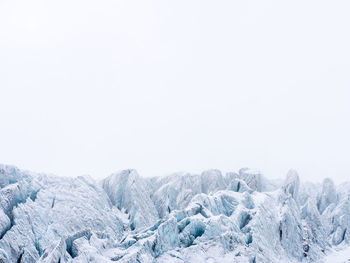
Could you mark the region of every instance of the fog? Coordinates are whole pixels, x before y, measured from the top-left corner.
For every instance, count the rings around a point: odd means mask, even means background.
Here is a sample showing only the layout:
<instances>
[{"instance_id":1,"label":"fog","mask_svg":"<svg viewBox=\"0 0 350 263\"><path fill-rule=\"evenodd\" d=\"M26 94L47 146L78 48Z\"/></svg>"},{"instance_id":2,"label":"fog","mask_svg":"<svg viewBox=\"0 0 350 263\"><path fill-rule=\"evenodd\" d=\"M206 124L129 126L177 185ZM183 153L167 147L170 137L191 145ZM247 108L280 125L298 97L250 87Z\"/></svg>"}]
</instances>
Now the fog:
<instances>
[{"instance_id":1,"label":"fog","mask_svg":"<svg viewBox=\"0 0 350 263\"><path fill-rule=\"evenodd\" d=\"M320 181L327 176L339 182L350 178L350 121L350 33L350 1L115 1L1 1L0 3L0 163L12 164L21 168L65 176L88 174L96 178L102 178L120 169L135 168L142 176L156 176L181 171L197 173L210 168L217 168L223 171L236 171L243 166L257 169L270 178L283 177L290 168L296 169L304 180Z\"/></svg>"}]
</instances>

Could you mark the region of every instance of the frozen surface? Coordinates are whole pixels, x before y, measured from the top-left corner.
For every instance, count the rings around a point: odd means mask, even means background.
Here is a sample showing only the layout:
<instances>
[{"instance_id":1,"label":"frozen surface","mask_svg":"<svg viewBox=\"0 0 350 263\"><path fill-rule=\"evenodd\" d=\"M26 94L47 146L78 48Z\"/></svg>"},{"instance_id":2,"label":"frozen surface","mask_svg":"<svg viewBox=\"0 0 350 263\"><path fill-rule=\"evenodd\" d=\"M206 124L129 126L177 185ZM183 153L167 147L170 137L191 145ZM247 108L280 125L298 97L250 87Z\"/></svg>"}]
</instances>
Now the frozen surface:
<instances>
[{"instance_id":1,"label":"frozen surface","mask_svg":"<svg viewBox=\"0 0 350 263\"><path fill-rule=\"evenodd\" d=\"M346 248L345 249L337 250L331 253L324 259L324 263L346 263L350 262L350 246Z\"/></svg>"},{"instance_id":2,"label":"frozen surface","mask_svg":"<svg viewBox=\"0 0 350 263\"><path fill-rule=\"evenodd\" d=\"M350 203L350 183L335 186L331 179L327 179L321 184L301 183L297 171L291 170L284 181L270 181L258 172L244 168L239 171L223 174L218 170L208 170L198 175L179 173L164 177L143 178L134 170L126 170L116 173L100 181L96 181L89 177L66 178L21 171L15 167L0 165L0 263L47 263L124 262L317 262L345 262L349 259Z\"/></svg>"}]
</instances>

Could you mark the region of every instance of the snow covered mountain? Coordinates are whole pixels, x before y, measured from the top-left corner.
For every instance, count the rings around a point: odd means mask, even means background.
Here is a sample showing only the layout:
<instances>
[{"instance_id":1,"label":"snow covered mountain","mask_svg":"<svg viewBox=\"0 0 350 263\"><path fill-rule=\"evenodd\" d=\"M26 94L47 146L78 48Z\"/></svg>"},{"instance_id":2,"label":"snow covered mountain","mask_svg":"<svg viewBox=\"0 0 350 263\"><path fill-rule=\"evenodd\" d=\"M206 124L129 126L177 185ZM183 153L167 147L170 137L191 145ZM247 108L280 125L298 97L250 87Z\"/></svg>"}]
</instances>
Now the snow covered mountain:
<instances>
[{"instance_id":1,"label":"snow covered mountain","mask_svg":"<svg viewBox=\"0 0 350 263\"><path fill-rule=\"evenodd\" d=\"M22 171L15 167L0 165L0 263L39 263L133 262L323 262L324 257L335 247L346 247L350 241L350 182L336 187L331 179L324 180L323 184L304 183L300 185L298 174L291 169L284 182L272 181L265 178L258 172L242 169L237 173L228 173L224 175L218 170L208 170L199 175L179 173L164 177L146 178L139 176L135 170L126 170L113 174L100 182L88 177L66 178Z\"/></svg>"}]
</instances>

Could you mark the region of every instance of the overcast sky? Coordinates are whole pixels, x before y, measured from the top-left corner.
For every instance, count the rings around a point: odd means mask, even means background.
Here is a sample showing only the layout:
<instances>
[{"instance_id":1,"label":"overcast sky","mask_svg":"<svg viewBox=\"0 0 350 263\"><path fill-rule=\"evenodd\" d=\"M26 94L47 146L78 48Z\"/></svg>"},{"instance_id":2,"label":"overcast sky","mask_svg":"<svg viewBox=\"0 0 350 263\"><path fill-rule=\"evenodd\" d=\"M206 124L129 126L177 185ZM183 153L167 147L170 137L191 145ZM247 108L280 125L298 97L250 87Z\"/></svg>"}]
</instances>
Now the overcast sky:
<instances>
[{"instance_id":1,"label":"overcast sky","mask_svg":"<svg viewBox=\"0 0 350 263\"><path fill-rule=\"evenodd\" d=\"M66 176L89 174L96 178L101 178L121 169L134 168L143 176L163 175L178 171L198 172L211 168L219 168L224 172L246 167L261 170L268 178L284 177L289 168L295 168L303 179L319 181L328 176L339 182L350 178L350 1L178 1L71 1L28 1L0 0L0 163L11 164L26 169Z\"/></svg>"}]
</instances>

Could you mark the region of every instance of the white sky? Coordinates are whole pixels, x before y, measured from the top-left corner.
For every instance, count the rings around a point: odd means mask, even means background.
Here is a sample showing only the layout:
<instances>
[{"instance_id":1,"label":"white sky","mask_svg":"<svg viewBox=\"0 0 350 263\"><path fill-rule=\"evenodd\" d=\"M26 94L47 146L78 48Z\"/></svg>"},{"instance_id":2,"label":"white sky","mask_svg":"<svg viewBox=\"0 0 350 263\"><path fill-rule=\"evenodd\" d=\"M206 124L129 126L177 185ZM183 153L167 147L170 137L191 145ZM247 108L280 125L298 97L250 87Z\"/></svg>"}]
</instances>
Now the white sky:
<instances>
[{"instance_id":1,"label":"white sky","mask_svg":"<svg viewBox=\"0 0 350 263\"><path fill-rule=\"evenodd\" d=\"M144 176L162 175L178 171L198 172L210 168L218 168L227 171L248 167L261 170L267 177L284 177L289 168L297 168L302 178L317 181L329 176L339 182L350 177L350 1L315 1L188 1L89 1L28 1L0 0L0 162L35 171L72 176L87 174L100 178L120 169L135 168Z\"/></svg>"}]
</instances>

